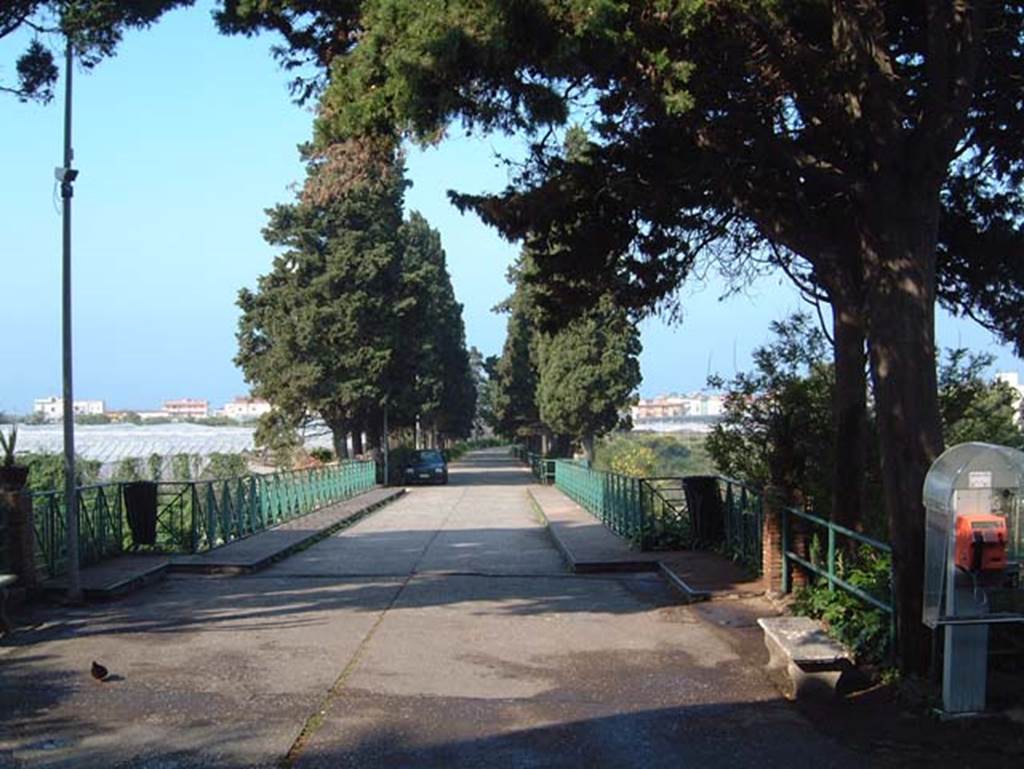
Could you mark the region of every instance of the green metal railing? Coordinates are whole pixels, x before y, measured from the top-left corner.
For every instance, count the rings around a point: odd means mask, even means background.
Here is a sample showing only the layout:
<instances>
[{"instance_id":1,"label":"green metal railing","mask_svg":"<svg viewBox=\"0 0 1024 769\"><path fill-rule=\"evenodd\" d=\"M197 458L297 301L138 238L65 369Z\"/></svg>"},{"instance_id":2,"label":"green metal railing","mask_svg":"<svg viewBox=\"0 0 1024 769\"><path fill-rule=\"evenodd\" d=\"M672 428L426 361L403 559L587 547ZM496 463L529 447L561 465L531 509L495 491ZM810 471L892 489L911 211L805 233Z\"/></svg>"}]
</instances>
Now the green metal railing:
<instances>
[{"instance_id":1,"label":"green metal railing","mask_svg":"<svg viewBox=\"0 0 1024 769\"><path fill-rule=\"evenodd\" d=\"M889 650L895 649L895 598L892 588L891 566L886 595L873 594L845 579L839 567L840 556L847 551L838 546L837 538L842 537L867 548L876 555L881 554L891 557L892 550L890 545L805 511L783 507L781 511L782 545L783 556L782 581L783 592L790 593L792 588L792 571L794 566L826 580L829 590L840 588L887 615L889 622ZM824 534L825 550L824 565L820 561L820 554L812 551L810 545L820 534ZM794 532L795 525L800 525L805 531Z\"/></svg>"},{"instance_id":2,"label":"green metal railing","mask_svg":"<svg viewBox=\"0 0 1024 769\"><path fill-rule=\"evenodd\" d=\"M581 463L557 459L554 463L555 469L555 485L580 505L598 518L613 532L631 541L636 546L643 549L646 530L640 479L594 470Z\"/></svg>"},{"instance_id":3,"label":"green metal railing","mask_svg":"<svg viewBox=\"0 0 1024 769\"><path fill-rule=\"evenodd\" d=\"M635 478L592 469L584 463L568 460L545 460L553 464L555 485L609 528L643 551L670 548L708 548L717 550L759 574L763 571L764 493L740 481L720 476ZM783 591L791 592L793 567L825 580L830 590L843 590L889 617L890 648L894 648L895 619L891 569L885 594L874 594L843 576L856 566L856 558L848 548L838 547L836 538L843 538L865 548L871 557L892 555L887 544L810 513L792 508L782 508ZM694 514L709 514L720 521L711 527L716 533L713 540L702 539ZM513 447L513 455L530 465L539 479L544 476L537 468L537 456L520 447ZM712 507L689 492L698 490L696 482L713 483ZM824 542L822 554L811 542ZM693 503L704 510L690 510Z\"/></svg>"},{"instance_id":4,"label":"green metal railing","mask_svg":"<svg viewBox=\"0 0 1024 769\"><path fill-rule=\"evenodd\" d=\"M764 515L763 494L758 490L740 481L720 476L717 480L724 521L724 540L722 547L725 553L758 574L763 572L762 544Z\"/></svg>"},{"instance_id":5,"label":"green metal railing","mask_svg":"<svg viewBox=\"0 0 1024 769\"><path fill-rule=\"evenodd\" d=\"M703 547L719 550L759 572L761 567L761 536L763 524L763 508L760 495L740 482L720 477L712 477L715 499L699 503L710 506L704 515L721 516L724 531L713 541L702 541L697 534L687 486L692 481L708 481L707 477L658 477L636 478L592 469L583 464L567 460L555 460L555 485L600 520L614 532L628 539L641 550L652 550Z\"/></svg>"},{"instance_id":6,"label":"green metal railing","mask_svg":"<svg viewBox=\"0 0 1024 769\"><path fill-rule=\"evenodd\" d=\"M693 527L683 477L647 477L640 479L640 504L643 517L644 534L638 545L643 549L670 549L691 547L694 542Z\"/></svg>"},{"instance_id":7,"label":"green metal railing","mask_svg":"<svg viewBox=\"0 0 1024 769\"><path fill-rule=\"evenodd\" d=\"M528 451L525 447L516 445L511 448L512 455L529 466L534 477L541 482L549 485L555 483L555 472L554 459L546 458L539 454Z\"/></svg>"},{"instance_id":8,"label":"green metal railing","mask_svg":"<svg viewBox=\"0 0 1024 769\"><path fill-rule=\"evenodd\" d=\"M315 469L214 480L156 482L156 542L147 549L170 553L196 553L214 548L351 497L374 486L376 473L375 462L349 462ZM125 483L108 483L77 488L79 508L79 551L81 565L89 565L131 549L138 549L133 540L125 497ZM37 538L37 563L48 576L62 574L66 567L66 514L63 492L53 491L32 494Z\"/></svg>"}]
</instances>

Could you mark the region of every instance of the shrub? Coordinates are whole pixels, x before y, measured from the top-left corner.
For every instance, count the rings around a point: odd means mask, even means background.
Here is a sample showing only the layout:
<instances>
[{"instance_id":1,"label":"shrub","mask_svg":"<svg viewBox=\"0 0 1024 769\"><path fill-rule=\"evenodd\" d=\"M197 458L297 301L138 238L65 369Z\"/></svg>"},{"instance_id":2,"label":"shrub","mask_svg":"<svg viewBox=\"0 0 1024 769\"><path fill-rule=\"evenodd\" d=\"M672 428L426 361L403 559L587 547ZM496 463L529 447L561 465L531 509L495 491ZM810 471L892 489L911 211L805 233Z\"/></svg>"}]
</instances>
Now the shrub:
<instances>
[{"instance_id":1,"label":"shrub","mask_svg":"<svg viewBox=\"0 0 1024 769\"><path fill-rule=\"evenodd\" d=\"M797 593L793 606L795 612L820 620L825 624L830 634L853 651L860 661L879 662L886 658L889 648L889 618L886 613L871 606L856 596L837 586L835 590L829 590L827 580L818 577L815 582ZM879 600L888 601L891 595L891 560L889 555L865 546L848 555L837 554L836 575ZM817 559L815 553L821 548L812 543L812 563Z\"/></svg>"},{"instance_id":2,"label":"shrub","mask_svg":"<svg viewBox=\"0 0 1024 769\"><path fill-rule=\"evenodd\" d=\"M309 456L322 463L329 463L334 461L334 453L331 449L323 447L317 447L309 450L308 452Z\"/></svg>"}]
</instances>

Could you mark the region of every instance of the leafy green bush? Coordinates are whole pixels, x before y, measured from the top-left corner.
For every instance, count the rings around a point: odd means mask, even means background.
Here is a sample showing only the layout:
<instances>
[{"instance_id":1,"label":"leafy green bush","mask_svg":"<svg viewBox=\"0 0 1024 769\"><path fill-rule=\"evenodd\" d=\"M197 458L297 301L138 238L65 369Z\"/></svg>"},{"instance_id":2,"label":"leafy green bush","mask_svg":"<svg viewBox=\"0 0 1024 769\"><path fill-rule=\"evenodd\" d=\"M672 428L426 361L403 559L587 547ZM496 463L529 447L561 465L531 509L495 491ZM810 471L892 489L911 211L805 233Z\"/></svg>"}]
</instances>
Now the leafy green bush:
<instances>
[{"instance_id":1,"label":"leafy green bush","mask_svg":"<svg viewBox=\"0 0 1024 769\"><path fill-rule=\"evenodd\" d=\"M658 462L658 457L650 447L638 443L634 443L613 454L608 462L610 472L633 477L649 477L655 475Z\"/></svg>"},{"instance_id":2,"label":"leafy green bush","mask_svg":"<svg viewBox=\"0 0 1024 769\"><path fill-rule=\"evenodd\" d=\"M248 463L244 455L236 453L225 453L215 452L207 455L205 466L200 476L202 480L215 479L224 479L237 478L248 474Z\"/></svg>"},{"instance_id":3,"label":"leafy green bush","mask_svg":"<svg viewBox=\"0 0 1024 769\"><path fill-rule=\"evenodd\" d=\"M63 491L64 485L63 455L52 453L41 452L19 455L18 462L30 468L27 487L30 492ZM99 481L101 462L94 460L87 460L76 456L75 466L76 486L95 484Z\"/></svg>"},{"instance_id":4,"label":"leafy green bush","mask_svg":"<svg viewBox=\"0 0 1024 769\"><path fill-rule=\"evenodd\" d=\"M141 458L129 457L121 460L117 463L111 476L109 481L116 482L131 482L143 480L144 476Z\"/></svg>"},{"instance_id":5,"label":"leafy green bush","mask_svg":"<svg viewBox=\"0 0 1024 769\"><path fill-rule=\"evenodd\" d=\"M698 434L664 434L644 432L614 433L596 446L594 468L637 477L651 476L674 477L692 475L712 474L716 471L705 447L705 436Z\"/></svg>"},{"instance_id":6,"label":"leafy green bush","mask_svg":"<svg viewBox=\"0 0 1024 769\"><path fill-rule=\"evenodd\" d=\"M824 578L817 578L814 583L798 591L793 606L793 612L820 620L825 624L830 634L853 651L860 661L880 662L887 656L889 641L889 615L871 606L859 598L837 586L835 590L829 590L827 582ZM851 554L837 554L836 575L883 602L891 599L891 557L864 545ZM815 551L821 549L812 544L811 561L817 560Z\"/></svg>"},{"instance_id":7,"label":"leafy green bush","mask_svg":"<svg viewBox=\"0 0 1024 769\"><path fill-rule=\"evenodd\" d=\"M330 449L322 447L317 447L309 450L308 452L311 457L322 463L328 463L334 461L334 452Z\"/></svg>"}]
</instances>

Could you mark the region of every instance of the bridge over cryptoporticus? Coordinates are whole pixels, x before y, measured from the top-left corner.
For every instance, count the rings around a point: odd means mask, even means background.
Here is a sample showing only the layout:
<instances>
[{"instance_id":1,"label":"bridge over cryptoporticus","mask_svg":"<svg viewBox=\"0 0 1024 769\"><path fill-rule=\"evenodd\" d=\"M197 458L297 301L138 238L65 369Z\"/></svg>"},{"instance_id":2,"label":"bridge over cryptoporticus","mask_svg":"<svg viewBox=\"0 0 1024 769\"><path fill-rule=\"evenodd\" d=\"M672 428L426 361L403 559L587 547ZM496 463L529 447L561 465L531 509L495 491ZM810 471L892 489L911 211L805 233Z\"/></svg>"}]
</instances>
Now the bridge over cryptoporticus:
<instances>
[{"instance_id":1,"label":"bridge over cryptoporticus","mask_svg":"<svg viewBox=\"0 0 1024 769\"><path fill-rule=\"evenodd\" d=\"M817 731L775 690L763 673L765 653L754 619L772 608L757 597L691 605L657 572L584 574L571 572L537 509L545 504L565 537L586 527L558 491L543 487L504 451L475 452L452 468L448 486L418 487L332 535L257 572L236 574L175 573L117 601L72 608L29 607L0 647L0 766L81 767L498 767L863 766L864 761ZM109 679L99 684L88 676L92 659L110 668Z\"/></svg>"}]
</instances>

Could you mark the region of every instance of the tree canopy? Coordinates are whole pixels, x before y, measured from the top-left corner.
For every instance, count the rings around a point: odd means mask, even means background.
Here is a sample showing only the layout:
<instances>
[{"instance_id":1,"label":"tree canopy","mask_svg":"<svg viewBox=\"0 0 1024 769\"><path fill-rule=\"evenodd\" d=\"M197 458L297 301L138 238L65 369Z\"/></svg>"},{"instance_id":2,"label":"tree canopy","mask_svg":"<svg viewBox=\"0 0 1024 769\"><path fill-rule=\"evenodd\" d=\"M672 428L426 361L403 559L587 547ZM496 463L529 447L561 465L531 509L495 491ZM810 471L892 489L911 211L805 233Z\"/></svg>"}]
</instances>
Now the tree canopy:
<instances>
[{"instance_id":1,"label":"tree canopy","mask_svg":"<svg viewBox=\"0 0 1024 769\"><path fill-rule=\"evenodd\" d=\"M554 432L567 434L581 441L588 460L594 459L594 440L618 426L641 381L638 358L641 348L638 330L622 308L616 305L611 297L607 297L557 332L540 336L538 343L538 385L536 396L540 419Z\"/></svg>"},{"instance_id":2,"label":"tree canopy","mask_svg":"<svg viewBox=\"0 0 1024 769\"><path fill-rule=\"evenodd\" d=\"M540 436L557 437L579 442L590 460L594 454L594 440L618 426L641 380L638 359L640 348L639 332L627 313L609 296L557 331L544 330L536 305L536 292L526 278L533 266L533 253L527 249L508 276L515 289L511 297L496 309L508 312L507 335L501 356L492 365L489 386L493 424L496 432L518 440Z\"/></svg>"},{"instance_id":3,"label":"tree canopy","mask_svg":"<svg viewBox=\"0 0 1024 769\"><path fill-rule=\"evenodd\" d=\"M995 1L918 3L847 2L542 0L452 0L413 5L396 0L367 0L326 17L320 5L283 1L267 17L237 9L250 23L271 27L302 12L331 26L330 79L322 96L317 135L322 145L363 135L438 141L455 120L485 130L524 132L533 137L531 161L507 195L461 199L510 236L546 239L537 274L559 306L580 309L611 290L624 305L647 311L666 302L700 255L725 244L733 253L766 248L784 268L798 258L852 332L844 357L867 338L874 395L878 405L882 477L893 540L902 660L909 670L924 666L928 645L920 626L923 537L920 483L942 446L934 352L934 305L938 296L1020 344L1020 292L991 288L994 276L1019 277L1023 238L1020 223L1024 155L1019 142L1024 106L1018 97L1024 4ZM594 138L586 162L576 162L549 139L572 119L580 119ZM288 39L293 51L319 53L313 39Z\"/></svg>"},{"instance_id":4,"label":"tree canopy","mask_svg":"<svg viewBox=\"0 0 1024 769\"><path fill-rule=\"evenodd\" d=\"M460 305L455 300L438 235L418 213L403 223L402 204L405 181L399 165L339 194L332 185L337 169L329 162L312 161L306 187L296 203L271 208L264 236L270 244L286 249L274 260L272 271L260 278L256 290L241 289L238 363L257 394L274 404L261 434L271 435L314 418L322 418L333 434L336 453L346 456L348 435L359 452L363 430L374 440L379 436L383 409L389 408L392 426L411 426L419 416L433 428L456 438L470 433L475 395L470 377Z\"/></svg>"},{"instance_id":5,"label":"tree canopy","mask_svg":"<svg viewBox=\"0 0 1024 769\"><path fill-rule=\"evenodd\" d=\"M511 276L515 286L514 293L501 307L508 315L505 339L501 355L493 366L492 389L492 409L495 432L516 439L542 430L536 399L538 376L534 357L536 332L534 320L534 309L528 286L518 280L514 271Z\"/></svg>"},{"instance_id":6,"label":"tree canopy","mask_svg":"<svg viewBox=\"0 0 1024 769\"><path fill-rule=\"evenodd\" d=\"M461 304L456 300L439 235L420 213L413 212L400 231L403 252L402 271L404 301L411 305L400 337L396 363L405 370L404 377L415 385L407 390L413 400L406 408L412 421L418 416L424 430L449 437L466 437L471 433L476 409L477 392L466 344Z\"/></svg>"},{"instance_id":7,"label":"tree canopy","mask_svg":"<svg viewBox=\"0 0 1024 769\"><path fill-rule=\"evenodd\" d=\"M70 40L78 61L89 69L105 58L113 55L126 30L149 27L166 12L174 8L191 6L195 0L6 0L0 6L0 40L22 31L31 33L31 39L15 63L16 83L0 82L0 90L16 95L20 100L50 101L58 76L58 68L55 61L54 45L63 46L66 40Z\"/></svg>"}]
</instances>

